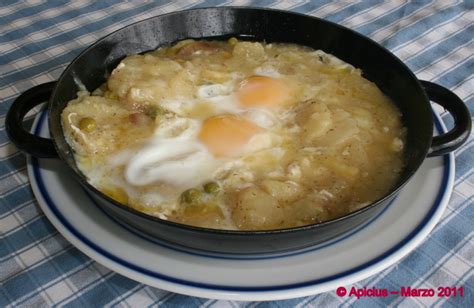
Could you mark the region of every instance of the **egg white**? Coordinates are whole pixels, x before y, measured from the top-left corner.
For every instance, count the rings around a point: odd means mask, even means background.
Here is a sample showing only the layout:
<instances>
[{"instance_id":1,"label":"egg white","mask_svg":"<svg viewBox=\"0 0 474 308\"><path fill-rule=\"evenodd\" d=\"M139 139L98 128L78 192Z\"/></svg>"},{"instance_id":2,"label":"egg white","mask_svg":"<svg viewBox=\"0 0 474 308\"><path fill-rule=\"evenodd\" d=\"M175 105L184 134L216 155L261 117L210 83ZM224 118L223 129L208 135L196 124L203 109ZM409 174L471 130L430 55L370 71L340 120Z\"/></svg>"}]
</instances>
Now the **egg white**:
<instances>
[{"instance_id":1,"label":"egg white","mask_svg":"<svg viewBox=\"0 0 474 308\"><path fill-rule=\"evenodd\" d=\"M151 184L157 182L164 182L184 189L193 187L210 178L210 175L217 166L217 161L202 143L197 140L197 136L201 125L200 121L184 118L175 117L166 120L158 126L154 134L143 147L136 152L128 161L125 168L125 178L127 182L133 185L138 186Z\"/></svg>"}]
</instances>

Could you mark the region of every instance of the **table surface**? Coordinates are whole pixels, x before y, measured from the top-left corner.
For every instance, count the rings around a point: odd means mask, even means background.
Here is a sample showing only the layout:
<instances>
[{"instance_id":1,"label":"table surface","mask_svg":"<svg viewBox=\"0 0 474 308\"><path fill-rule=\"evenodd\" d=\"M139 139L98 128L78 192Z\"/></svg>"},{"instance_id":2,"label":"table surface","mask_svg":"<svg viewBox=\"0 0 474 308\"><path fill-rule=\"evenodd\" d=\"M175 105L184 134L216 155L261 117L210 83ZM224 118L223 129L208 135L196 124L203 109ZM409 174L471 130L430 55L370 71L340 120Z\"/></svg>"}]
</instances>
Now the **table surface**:
<instances>
[{"instance_id":1,"label":"table surface","mask_svg":"<svg viewBox=\"0 0 474 308\"><path fill-rule=\"evenodd\" d=\"M359 288L385 285L436 288L440 286L464 286L464 297L422 299L392 296L389 301L375 298L338 297L334 291L297 299L262 303L219 301L185 296L146 286L115 273L90 259L66 241L52 226L41 211L31 191L26 169L26 158L8 140L5 130L5 116L13 100L22 92L35 85L57 79L67 64L83 49L101 37L128 24L153 16L182 9L221 5L246 5L277 8L316 16L344 25L372 38L390 50L406 63L419 78L436 82L452 90L467 103L470 110L474 115L473 53L474 21L474 1L388 1L271 1L221 1L217 0L136 2L132 3L117 1L20 1L2 0L0 4L0 259L0 306L50 306L55 304L79 306L119 305L124 306L168 305L173 306L239 306L276 305L285 307L302 306L330 306L349 305L372 307L391 305L410 306L426 304L439 306L474 307L474 234L473 229L474 145L472 135L466 144L456 151L456 175L453 194L444 215L429 237L415 250L398 263L380 273L353 285ZM448 126L452 125L452 118L442 111L442 118ZM432 248L442 252L441 257L432 258Z\"/></svg>"}]
</instances>

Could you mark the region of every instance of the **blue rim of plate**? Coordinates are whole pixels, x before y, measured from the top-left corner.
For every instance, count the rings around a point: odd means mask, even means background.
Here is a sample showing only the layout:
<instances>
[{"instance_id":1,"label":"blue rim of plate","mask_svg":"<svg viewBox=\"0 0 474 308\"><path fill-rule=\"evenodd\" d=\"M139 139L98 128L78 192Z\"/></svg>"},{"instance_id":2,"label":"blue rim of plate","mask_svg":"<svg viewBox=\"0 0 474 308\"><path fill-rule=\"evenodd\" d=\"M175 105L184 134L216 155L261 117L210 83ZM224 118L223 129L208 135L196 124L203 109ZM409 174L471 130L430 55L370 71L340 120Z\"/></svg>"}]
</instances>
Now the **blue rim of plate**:
<instances>
[{"instance_id":1,"label":"blue rim of plate","mask_svg":"<svg viewBox=\"0 0 474 308\"><path fill-rule=\"evenodd\" d=\"M313 286L331 281L360 272L380 262L394 253L410 242L431 220L439 207L441 206L443 199L448 191L448 182L451 174L454 170L453 165L450 158L452 154L443 156L443 175L441 183L441 189L438 193L434 202L427 214L416 228L403 239L392 247L378 256L365 263L346 271L340 273L317 279L298 283L272 286L227 286L203 283L176 278L156 272L147 269L120 258L102 248L97 244L79 232L61 213L52 200L45 185L41 175L38 159L34 157L31 158L31 164L33 168L33 174L40 193L49 208L63 226L82 243L97 253L110 260L124 267L154 279L158 279L167 282L206 290L217 291L256 292L270 292L297 289ZM47 112L41 112L40 117L34 128L34 134L38 135L43 124ZM433 112L434 116L434 123L438 131L443 132L447 131L442 126L438 115ZM351 235L364 228L381 216L382 212ZM175 248L165 247L172 249L177 250Z\"/></svg>"}]
</instances>

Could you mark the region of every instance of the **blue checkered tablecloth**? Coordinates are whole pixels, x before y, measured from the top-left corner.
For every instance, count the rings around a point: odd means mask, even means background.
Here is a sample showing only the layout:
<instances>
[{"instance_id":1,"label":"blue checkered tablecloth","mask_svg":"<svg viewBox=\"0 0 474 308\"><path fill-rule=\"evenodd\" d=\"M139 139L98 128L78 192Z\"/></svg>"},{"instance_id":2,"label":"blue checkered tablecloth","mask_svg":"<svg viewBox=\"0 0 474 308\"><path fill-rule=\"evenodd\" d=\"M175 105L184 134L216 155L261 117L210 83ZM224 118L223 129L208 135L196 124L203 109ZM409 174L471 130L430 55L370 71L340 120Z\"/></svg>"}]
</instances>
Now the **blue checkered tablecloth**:
<instances>
[{"instance_id":1,"label":"blue checkered tablecloth","mask_svg":"<svg viewBox=\"0 0 474 308\"><path fill-rule=\"evenodd\" d=\"M222 1L218 0L126 2L116 1L50 1L36 0L26 1L0 0L0 306L45 306L60 305L83 306L146 306L150 305L231 307L240 306L327 306L352 305L361 307L392 306L421 306L419 299L393 296L385 299L375 298L338 297L334 291L299 299L261 303L251 303L210 300L175 294L141 284L113 272L90 259L66 241L47 220L37 204L30 188L26 170L26 158L8 140L5 130L5 116L13 100L22 92L35 85L57 79L66 65L86 47L101 37L130 23L168 12L189 8L222 5L246 5L278 8L321 17L353 29L377 41L392 51L408 65L420 79L433 81L451 89L467 103L470 110L474 115L474 44L474 1L287 1L262 0L258 1ZM456 151L456 169L455 188L448 207L441 220L427 240L400 262L378 274L357 283L355 287L407 286L433 288L440 286L464 286L464 296L449 299L435 297L422 301L431 305L451 307L474 307L474 205L474 143L472 135L467 144ZM453 121L448 114L442 112L442 117L449 127Z\"/></svg>"}]
</instances>

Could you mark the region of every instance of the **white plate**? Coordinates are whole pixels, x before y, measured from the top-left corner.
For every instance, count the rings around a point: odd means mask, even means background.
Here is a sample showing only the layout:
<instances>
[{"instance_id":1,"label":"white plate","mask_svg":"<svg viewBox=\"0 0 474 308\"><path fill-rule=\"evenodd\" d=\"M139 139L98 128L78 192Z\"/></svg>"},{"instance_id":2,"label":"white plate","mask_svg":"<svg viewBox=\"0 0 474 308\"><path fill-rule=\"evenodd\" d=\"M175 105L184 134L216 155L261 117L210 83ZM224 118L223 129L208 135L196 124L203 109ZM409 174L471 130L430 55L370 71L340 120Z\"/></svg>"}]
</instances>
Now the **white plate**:
<instances>
[{"instance_id":1,"label":"white plate","mask_svg":"<svg viewBox=\"0 0 474 308\"><path fill-rule=\"evenodd\" d=\"M74 178L72 173L60 160L47 160L29 159L28 171L32 187L40 205L47 217L64 237L88 256L107 267L127 277L149 285L174 292L195 296L220 299L243 300L274 300L305 296L332 290L342 285L348 285L377 273L398 261L423 241L439 220L448 202L452 189L454 177L454 155L427 159L416 174L387 209L369 222L351 233L329 242L295 253L271 258L250 256L237 258L201 255L182 251L148 240L118 224L97 207ZM37 135L48 136L46 113L42 112L36 119L33 130ZM436 118L436 126L441 129L440 121Z\"/></svg>"}]
</instances>

